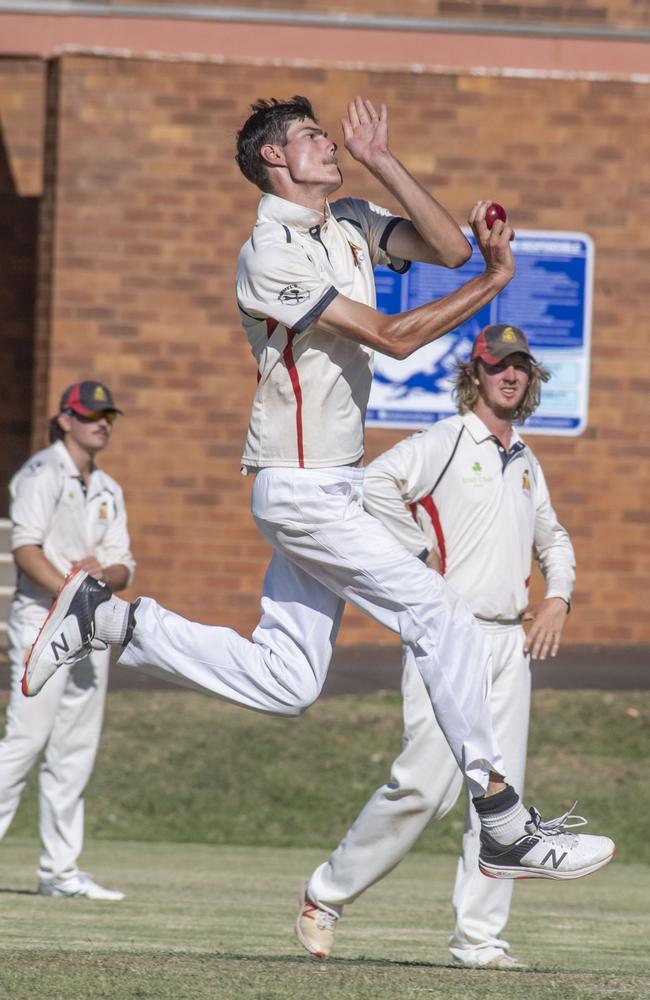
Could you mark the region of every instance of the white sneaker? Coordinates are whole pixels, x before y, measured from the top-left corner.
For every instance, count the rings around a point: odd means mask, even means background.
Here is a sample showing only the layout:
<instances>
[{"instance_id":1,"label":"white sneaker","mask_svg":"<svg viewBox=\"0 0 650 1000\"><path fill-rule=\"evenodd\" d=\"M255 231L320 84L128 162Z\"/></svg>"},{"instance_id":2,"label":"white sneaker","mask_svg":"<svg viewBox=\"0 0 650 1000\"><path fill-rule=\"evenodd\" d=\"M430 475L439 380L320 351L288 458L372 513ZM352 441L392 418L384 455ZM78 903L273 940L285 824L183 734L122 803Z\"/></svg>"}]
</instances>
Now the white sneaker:
<instances>
[{"instance_id":1,"label":"white sneaker","mask_svg":"<svg viewBox=\"0 0 650 1000\"><path fill-rule=\"evenodd\" d=\"M519 969L524 969L528 967L513 956L504 951L485 962L473 961L465 961L458 957L454 957L453 962L454 967L476 969L485 968L502 970Z\"/></svg>"},{"instance_id":2,"label":"white sneaker","mask_svg":"<svg viewBox=\"0 0 650 1000\"><path fill-rule=\"evenodd\" d=\"M300 897L298 914L295 926L295 935L300 943L311 955L321 958L328 957L333 946L337 920L337 916L329 910L323 909L310 901L306 896L307 888L305 883Z\"/></svg>"},{"instance_id":3,"label":"white sneaker","mask_svg":"<svg viewBox=\"0 0 650 1000\"><path fill-rule=\"evenodd\" d=\"M111 598L112 593L109 587L101 581L96 580L84 571L76 569L66 578L51 607L49 613L26 658L22 686L23 695L30 696L36 695L60 666L73 663L84 656L93 648L106 648L107 644L94 639L94 614L98 605Z\"/></svg>"},{"instance_id":4,"label":"white sneaker","mask_svg":"<svg viewBox=\"0 0 650 1000\"><path fill-rule=\"evenodd\" d=\"M96 883L88 873L78 872L75 876L62 880L41 880L38 885L38 894L44 896L74 898L85 898L93 900L120 901L126 898L125 893L108 889Z\"/></svg>"},{"instance_id":5,"label":"white sneaker","mask_svg":"<svg viewBox=\"0 0 650 1000\"><path fill-rule=\"evenodd\" d=\"M550 821L542 821L540 814L534 807L530 809L531 820L525 824L527 833L512 844L502 845L482 829L480 837L479 869L488 877L504 879L541 878L554 879L574 879L588 875L600 869L613 859L616 848L614 842L608 837L589 835L578 835L567 831L586 824L587 819L573 814L576 803L563 815Z\"/></svg>"}]
</instances>

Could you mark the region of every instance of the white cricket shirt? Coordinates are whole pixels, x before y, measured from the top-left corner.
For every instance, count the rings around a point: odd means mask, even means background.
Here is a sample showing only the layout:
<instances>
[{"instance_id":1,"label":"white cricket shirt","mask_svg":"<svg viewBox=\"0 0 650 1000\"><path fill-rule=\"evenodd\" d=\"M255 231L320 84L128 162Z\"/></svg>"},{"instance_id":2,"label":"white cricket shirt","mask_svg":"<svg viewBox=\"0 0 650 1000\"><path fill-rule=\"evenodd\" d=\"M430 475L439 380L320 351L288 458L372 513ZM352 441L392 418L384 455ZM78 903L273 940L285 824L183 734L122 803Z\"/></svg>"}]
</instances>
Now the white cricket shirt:
<instances>
[{"instance_id":1,"label":"white cricket shirt","mask_svg":"<svg viewBox=\"0 0 650 1000\"><path fill-rule=\"evenodd\" d=\"M73 561L94 555L102 566L120 564L126 566L131 578L135 569L135 563L131 554L124 500L121 488L107 473L97 468L92 471L89 483L85 488L78 470L63 442L59 441L35 454L23 465L10 482L10 515L12 522L12 551L24 545L36 545L41 547L45 556L60 573L67 575L71 570ZM34 604L49 608L52 597L25 573L18 570L14 609Z\"/></svg>"},{"instance_id":2,"label":"white cricket shirt","mask_svg":"<svg viewBox=\"0 0 650 1000\"><path fill-rule=\"evenodd\" d=\"M575 576L574 552L568 534L558 521L551 502L543 472L535 456L514 429L508 455L475 413L448 418L402 441L375 460L364 471L364 506L382 521L417 556L435 549L441 561L441 571L450 585L464 597L475 616L489 620L514 620L527 608L533 550L547 585L546 596L570 600Z\"/></svg>"},{"instance_id":3,"label":"white cricket shirt","mask_svg":"<svg viewBox=\"0 0 650 1000\"><path fill-rule=\"evenodd\" d=\"M365 201L345 198L327 206L325 215L268 193L259 202L257 222L251 237L240 252L237 276L237 298L243 324L258 366L258 379L242 462L246 469L268 466L317 468L353 464L363 456L365 414L372 380L373 351L350 340L318 330L318 318L338 293L373 307L376 303L373 269L380 262L404 271L409 265L401 260L394 265L385 250L390 231L401 219Z\"/></svg>"}]
</instances>

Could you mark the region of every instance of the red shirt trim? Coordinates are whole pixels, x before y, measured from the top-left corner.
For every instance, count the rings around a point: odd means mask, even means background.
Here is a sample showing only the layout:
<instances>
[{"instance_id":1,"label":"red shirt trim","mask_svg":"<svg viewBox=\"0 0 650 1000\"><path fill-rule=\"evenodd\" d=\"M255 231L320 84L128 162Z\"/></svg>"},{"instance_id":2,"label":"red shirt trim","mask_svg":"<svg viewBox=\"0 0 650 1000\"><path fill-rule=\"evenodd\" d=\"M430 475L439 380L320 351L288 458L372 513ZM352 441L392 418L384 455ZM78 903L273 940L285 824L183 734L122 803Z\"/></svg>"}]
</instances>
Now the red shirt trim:
<instances>
[{"instance_id":1,"label":"red shirt trim","mask_svg":"<svg viewBox=\"0 0 650 1000\"><path fill-rule=\"evenodd\" d=\"M446 570L446 544L438 510L432 497L429 495L418 501L430 518L433 526L438 546L440 558L440 572L444 577ZM414 512L414 504L410 509Z\"/></svg>"},{"instance_id":2,"label":"red shirt trim","mask_svg":"<svg viewBox=\"0 0 650 1000\"><path fill-rule=\"evenodd\" d=\"M296 401L296 427L297 447L299 467L304 468L304 455L303 434L302 411L302 391L299 376L293 355L292 346L294 335L294 331L288 331L288 342L283 352L283 356L290 378Z\"/></svg>"}]
</instances>

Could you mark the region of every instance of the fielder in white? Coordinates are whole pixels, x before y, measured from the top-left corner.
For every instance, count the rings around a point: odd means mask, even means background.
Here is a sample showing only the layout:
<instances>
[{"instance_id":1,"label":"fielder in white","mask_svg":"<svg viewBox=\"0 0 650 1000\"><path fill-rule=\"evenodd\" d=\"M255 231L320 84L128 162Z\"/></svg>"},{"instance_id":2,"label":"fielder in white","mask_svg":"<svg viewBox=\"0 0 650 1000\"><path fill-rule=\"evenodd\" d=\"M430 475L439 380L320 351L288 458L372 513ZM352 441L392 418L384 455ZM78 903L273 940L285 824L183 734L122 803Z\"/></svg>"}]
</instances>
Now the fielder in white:
<instances>
[{"instance_id":1,"label":"fielder in white","mask_svg":"<svg viewBox=\"0 0 650 1000\"><path fill-rule=\"evenodd\" d=\"M131 606L82 572L69 576L27 660L22 690L34 695L60 666L98 640L125 645L119 662L263 712L296 715L308 707L322 690L345 602L350 601L401 636L405 661L419 671L441 727L473 795L483 831L481 864L497 877L575 877L594 871L613 857L614 845L607 837L571 837L526 809L504 778L504 765L492 731L489 702L490 654L482 632L462 600L362 507L363 433L375 348L400 358L443 335L490 301L513 278L512 228L498 220L490 230L484 222L488 201L477 202L469 217L486 269L448 296L397 316L384 316L375 309L373 268L380 260L401 268L411 259L459 267L471 253L458 225L406 170L389 149L387 112L359 97L350 103L342 124L347 151L374 174L411 217L406 220L364 201L349 198L330 204L327 197L342 183L335 144L320 126L307 99L259 101L237 137L237 158L244 175L263 191L254 232L241 251L237 277L238 306L259 371L243 459L244 471L255 474L251 506L256 525L274 548L262 595L262 616L250 642L228 628L191 623L146 597ZM547 838L564 838L566 849L560 872L545 862Z\"/></svg>"},{"instance_id":2,"label":"fielder in white","mask_svg":"<svg viewBox=\"0 0 650 1000\"><path fill-rule=\"evenodd\" d=\"M440 572L467 603L484 632L492 653L492 719L509 778L520 789L524 781L531 684L529 658L556 654L570 604L574 575L574 553L569 537L556 518L541 467L512 424L527 419L539 403L540 384L549 374L532 356L523 330L508 325L491 325L476 338L470 362L458 366L454 389L460 413L404 440L370 464L365 472L364 504L409 551ZM441 819L454 805L462 789L462 777L437 721L418 672L408 662L403 673L404 748L393 764L389 781L375 792L327 862L319 866L309 879L296 926L297 937L308 951L323 958L330 952L341 910L400 863L429 822ZM501 935L508 919L513 883L485 879L478 867L480 826L468 800L465 831L453 897L456 925L448 943L456 965L506 968L519 965ZM546 581L546 597L537 607L527 611L533 551ZM531 622L527 637L521 622L527 618Z\"/></svg>"},{"instance_id":3,"label":"fielder in white","mask_svg":"<svg viewBox=\"0 0 650 1000\"><path fill-rule=\"evenodd\" d=\"M44 754L39 776L39 825L42 850L38 872L38 893L43 895L121 900L125 894L99 886L77 863L83 847L84 815L84 791L93 769L101 732L109 665L108 649L90 651L74 663L61 668L38 700L26 700L20 692L25 656L46 619L52 598L75 567L119 591L130 582L135 567L130 548L123 494L119 484L95 465L95 456L108 445L114 421L118 413L109 390L99 382L85 381L69 387L62 395L59 412L50 425L51 446L33 455L10 482L13 553L17 569L17 583L8 623L11 687L5 738L0 743L0 837L4 835L14 816L29 773L40 754Z\"/></svg>"}]
</instances>

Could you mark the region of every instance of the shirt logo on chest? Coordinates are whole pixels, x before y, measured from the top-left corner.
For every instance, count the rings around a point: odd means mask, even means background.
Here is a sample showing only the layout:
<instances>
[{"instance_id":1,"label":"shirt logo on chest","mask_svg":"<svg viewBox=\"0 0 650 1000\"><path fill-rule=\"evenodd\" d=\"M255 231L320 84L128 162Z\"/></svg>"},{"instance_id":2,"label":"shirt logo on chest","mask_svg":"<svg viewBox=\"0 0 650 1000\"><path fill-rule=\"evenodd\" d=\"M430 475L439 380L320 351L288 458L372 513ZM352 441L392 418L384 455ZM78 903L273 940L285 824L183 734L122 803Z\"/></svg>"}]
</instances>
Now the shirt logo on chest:
<instances>
[{"instance_id":1,"label":"shirt logo on chest","mask_svg":"<svg viewBox=\"0 0 650 1000\"><path fill-rule=\"evenodd\" d=\"M98 518L100 521L104 521L108 519L108 505L105 501L101 503L98 512Z\"/></svg>"},{"instance_id":2,"label":"shirt logo on chest","mask_svg":"<svg viewBox=\"0 0 650 1000\"><path fill-rule=\"evenodd\" d=\"M365 261L365 255L363 249L358 245L353 243L352 241L348 239L348 242L352 255L355 268L359 268L362 262Z\"/></svg>"},{"instance_id":3,"label":"shirt logo on chest","mask_svg":"<svg viewBox=\"0 0 650 1000\"><path fill-rule=\"evenodd\" d=\"M477 460L471 465L470 474L461 476L463 484L479 487L484 486L494 481L495 476L485 472L481 463Z\"/></svg>"},{"instance_id":4,"label":"shirt logo on chest","mask_svg":"<svg viewBox=\"0 0 650 1000\"><path fill-rule=\"evenodd\" d=\"M522 489L524 493L530 494L531 488L530 480L529 475L529 469L524 469L522 476Z\"/></svg>"}]
</instances>

